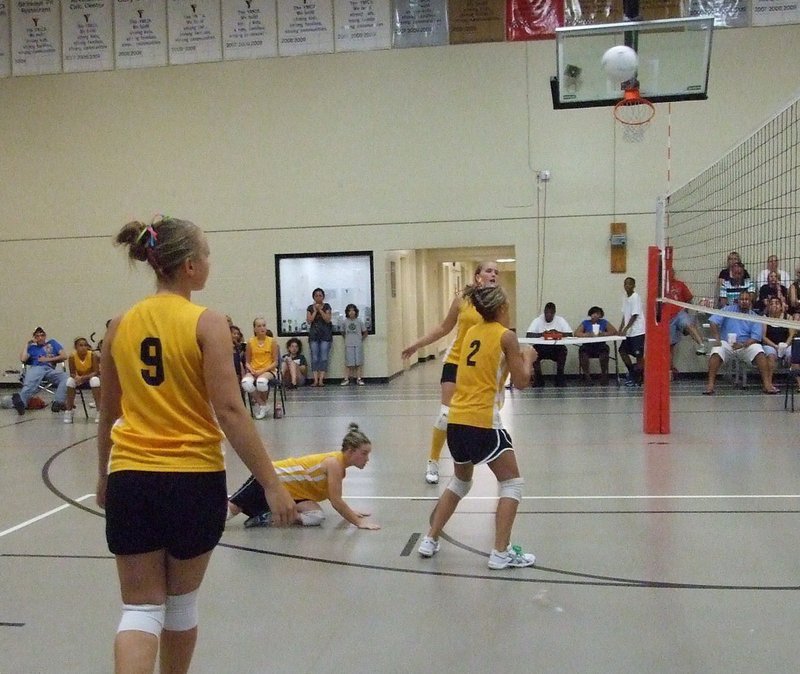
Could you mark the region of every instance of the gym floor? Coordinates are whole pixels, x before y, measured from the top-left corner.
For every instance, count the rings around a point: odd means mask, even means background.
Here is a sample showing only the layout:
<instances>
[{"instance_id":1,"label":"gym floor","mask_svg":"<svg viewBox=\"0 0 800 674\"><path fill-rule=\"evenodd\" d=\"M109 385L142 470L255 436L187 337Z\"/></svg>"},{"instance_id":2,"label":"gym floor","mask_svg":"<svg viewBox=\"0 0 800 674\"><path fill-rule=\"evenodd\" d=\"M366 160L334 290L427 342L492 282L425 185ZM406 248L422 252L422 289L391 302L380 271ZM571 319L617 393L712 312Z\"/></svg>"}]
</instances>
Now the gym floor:
<instances>
[{"instance_id":1,"label":"gym floor","mask_svg":"<svg viewBox=\"0 0 800 674\"><path fill-rule=\"evenodd\" d=\"M441 484L430 487L423 479L432 421L439 407L439 363L429 361L387 384L290 391L285 419L256 421L275 458L336 449L353 419L373 441L371 461L363 472L351 467L344 485L345 498L358 509L371 511L381 531L356 531L325 504L328 519L321 528L244 529L242 515L230 521L200 593L200 634L192 672L360 673L365 672L474 672L711 673L796 672L800 658L800 564L798 417L783 410L783 396L762 396L756 385L743 392L722 381L714 398L700 396L704 382L678 382L673 390L672 435L650 436L642 434L641 389L572 386L509 392L503 414L527 482L512 539L538 556L535 568L489 572L486 563L492 540L496 485L487 467L477 469L474 488L449 523L440 553L430 560L418 557L415 541L426 532L429 513L453 469L449 458L443 459ZM105 546L102 514L94 504L96 426L78 410L71 427L47 409L18 417L13 410L0 410L1 482L5 505L0 516L0 565L3 601L0 605L0 669L4 674L111 672L111 648L120 611L115 565ZM248 476L237 456L228 449L229 490Z\"/></svg>"}]
</instances>

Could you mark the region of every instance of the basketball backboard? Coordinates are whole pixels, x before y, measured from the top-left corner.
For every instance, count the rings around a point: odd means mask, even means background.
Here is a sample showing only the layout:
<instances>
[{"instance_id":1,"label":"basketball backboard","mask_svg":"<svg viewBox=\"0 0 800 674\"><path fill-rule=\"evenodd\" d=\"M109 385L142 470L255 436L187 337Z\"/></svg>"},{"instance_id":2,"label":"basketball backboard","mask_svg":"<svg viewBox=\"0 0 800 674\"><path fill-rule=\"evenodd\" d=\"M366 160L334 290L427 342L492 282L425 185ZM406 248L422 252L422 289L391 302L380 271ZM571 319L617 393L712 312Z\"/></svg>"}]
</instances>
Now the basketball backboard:
<instances>
[{"instance_id":1,"label":"basketball backboard","mask_svg":"<svg viewBox=\"0 0 800 674\"><path fill-rule=\"evenodd\" d=\"M621 85L609 81L601 64L602 58L606 50L617 45L631 46L637 52L639 59L638 79L640 95L655 103L672 101L706 100L714 16L697 17L556 28L557 76L550 78L554 109L606 106L613 106L624 96Z\"/></svg>"}]
</instances>

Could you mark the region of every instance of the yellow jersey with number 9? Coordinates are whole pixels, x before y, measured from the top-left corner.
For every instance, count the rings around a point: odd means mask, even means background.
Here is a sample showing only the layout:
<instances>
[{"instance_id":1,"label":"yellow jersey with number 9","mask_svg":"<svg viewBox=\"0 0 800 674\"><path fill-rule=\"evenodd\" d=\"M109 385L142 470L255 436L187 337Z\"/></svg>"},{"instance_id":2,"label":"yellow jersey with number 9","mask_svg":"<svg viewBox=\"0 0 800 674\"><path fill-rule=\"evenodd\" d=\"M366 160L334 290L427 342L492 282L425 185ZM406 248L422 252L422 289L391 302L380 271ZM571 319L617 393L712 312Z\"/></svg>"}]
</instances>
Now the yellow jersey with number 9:
<instances>
[{"instance_id":1,"label":"yellow jersey with number 9","mask_svg":"<svg viewBox=\"0 0 800 674\"><path fill-rule=\"evenodd\" d=\"M507 328L496 322L482 322L472 327L466 332L462 345L456 380L456 388L450 404L449 423L467 425L482 428L502 428L500 413L504 400L504 387L507 371L505 356L501 344L501 339Z\"/></svg>"},{"instance_id":2,"label":"yellow jersey with number 9","mask_svg":"<svg viewBox=\"0 0 800 674\"><path fill-rule=\"evenodd\" d=\"M203 355L197 342L197 323L205 308L175 294L159 294L141 300L123 315L113 339L111 351L121 390L121 417L114 423L111 433L112 447L108 471L137 470L161 472L211 472L224 470L224 461L220 444L223 437L210 404L204 379Z\"/></svg>"}]
</instances>

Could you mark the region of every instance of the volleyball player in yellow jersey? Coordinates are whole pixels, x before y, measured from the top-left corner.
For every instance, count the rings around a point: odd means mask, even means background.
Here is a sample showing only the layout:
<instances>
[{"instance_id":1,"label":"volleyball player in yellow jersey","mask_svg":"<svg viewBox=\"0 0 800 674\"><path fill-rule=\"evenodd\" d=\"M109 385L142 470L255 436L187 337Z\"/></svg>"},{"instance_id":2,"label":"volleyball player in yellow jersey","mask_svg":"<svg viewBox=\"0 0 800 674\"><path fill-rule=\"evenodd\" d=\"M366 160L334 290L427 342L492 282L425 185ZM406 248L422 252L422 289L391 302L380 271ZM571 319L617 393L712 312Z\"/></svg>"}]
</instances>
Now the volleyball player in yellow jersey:
<instances>
[{"instance_id":1,"label":"volleyball player in yellow jersey","mask_svg":"<svg viewBox=\"0 0 800 674\"><path fill-rule=\"evenodd\" d=\"M464 335L469 328L482 320L470 301L470 295L474 289L486 286L493 287L497 285L498 270L496 261L480 263L475 270L472 284L467 286L454 299L443 321L429 333L402 351L402 359L407 359L419 349L444 337L457 327L456 338L446 352L441 377L441 405L439 415L434 424L430 451L425 478L429 484L437 484L439 480L439 468L438 464L447 434L448 413L451 398L455 389L456 376Z\"/></svg>"},{"instance_id":2,"label":"volleyball player in yellow jersey","mask_svg":"<svg viewBox=\"0 0 800 674\"><path fill-rule=\"evenodd\" d=\"M236 452L264 487L275 525L287 525L297 517L293 500L278 480L267 451L241 401L230 358L230 332L223 315L191 303L191 293L204 288L209 272L209 247L204 233L191 222L163 217L148 226L135 221L124 226L116 236L116 244L127 246L130 261L147 261L156 273L156 292L113 320L105 336L101 364L104 380L98 436L98 466L97 503L106 510L106 536L110 551L115 555L123 605L114 651L116 673L153 671L160 650L160 671L187 672L197 638L197 594L212 553L224 530L227 500L221 429Z\"/></svg>"},{"instance_id":3,"label":"volleyball player in yellow jersey","mask_svg":"<svg viewBox=\"0 0 800 674\"><path fill-rule=\"evenodd\" d=\"M67 381L66 406L63 419L65 423L73 423L76 389L83 389L90 388L97 408L99 410L100 395L100 357L90 349L88 340L80 336L74 340L75 351L69 357L67 361L69 376ZM95 423L99 423L99 411L95 417Z\"/></svg>"},{"instance_id":4,"label":"volleyball player in yellow jersey","mask_svg":"<svg viewBox=\"0 0 800 674\"><path fill-rule=\"evenodd\" d=\"M361 529L378 530L380 525L365 520L371 513L354 511L342 498L342 484L348 468L352 466L362 469L366 466L371 450L371 442L355 423L351 423L341 445L341 450L285 459L273 462L278 477L295 501L298 515L294 523L306 526L320 526L326 517L318 503L329 499L332 506L344 519ZM262 488L252 475L229 499L229 518L243 512L250 517L243 524L247 528L271 525L271 513Z\"/></svg>"},{"instance_id":5,"label":"volleyball player in yellow jersey","mask_svg":"<svg viewBox=\"0 0 800 674\"><path fill-rule=\"evenodd\" d=\"M488 563L490 569L531 566L535 561L534 555L523 553L519 547L510 545L511 531L521 497L523 483L509 435L502 425L500 413L504 397L504 383L509 372L514 386L521 389L529 385L534 352L530 347L521 348L514 332L508 329L508 301L501 287L488 287L474 290L471 301L483 319L481 323L470 328L465 335L460 358L455 392L451 401L447 437L448 444L454 463L454 476L440 497L431 517L431 527L418 548L421 556L430 557L440 550L438 537L460 501L471 489L474 465L486 463L495 475L499 484L499 499L495 519L495 542Z\"/></svg>"},{"instance_id":6,"label":"volleyball player in yellow jersey","mask_svg":"<svg viewBox=\"0 0 800 674\"><path fill-rule=\"evenodd\" d=\"M255 419L263 419L266 415L266 405L269 382L276 378L279 356L279 347L277 341L267 334L266 320L262 317L256 317L253 322L254 336L248 340L245 353L245 367L247 372L243 377L241 383L242 389L249 394L255 395L256 400Z\"/></svg>"}]
</instances>

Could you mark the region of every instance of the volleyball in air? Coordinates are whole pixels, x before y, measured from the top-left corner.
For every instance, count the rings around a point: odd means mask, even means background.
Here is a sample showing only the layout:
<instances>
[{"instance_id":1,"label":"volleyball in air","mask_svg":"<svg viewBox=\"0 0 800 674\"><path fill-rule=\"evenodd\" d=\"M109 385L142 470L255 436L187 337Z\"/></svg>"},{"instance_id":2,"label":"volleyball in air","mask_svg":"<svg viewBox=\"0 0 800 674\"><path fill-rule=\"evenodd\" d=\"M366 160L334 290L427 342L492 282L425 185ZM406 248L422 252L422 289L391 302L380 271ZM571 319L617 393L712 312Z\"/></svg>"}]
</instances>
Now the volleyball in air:
<instances>
[{"instance_id":1,"label":"volleyball in air","mask_svg":"<svg viewBox=\"0 0 800 674\"><path fill-rule=\"evenodd\" d=\"M607 75L608 79L614 82L623 82L634 77L638 68L638 57L634 49L627 46L618 45L610 48L603 54L602 61L602 65Z\"/></svg>"}]
</instances>

